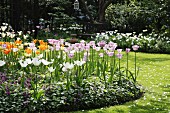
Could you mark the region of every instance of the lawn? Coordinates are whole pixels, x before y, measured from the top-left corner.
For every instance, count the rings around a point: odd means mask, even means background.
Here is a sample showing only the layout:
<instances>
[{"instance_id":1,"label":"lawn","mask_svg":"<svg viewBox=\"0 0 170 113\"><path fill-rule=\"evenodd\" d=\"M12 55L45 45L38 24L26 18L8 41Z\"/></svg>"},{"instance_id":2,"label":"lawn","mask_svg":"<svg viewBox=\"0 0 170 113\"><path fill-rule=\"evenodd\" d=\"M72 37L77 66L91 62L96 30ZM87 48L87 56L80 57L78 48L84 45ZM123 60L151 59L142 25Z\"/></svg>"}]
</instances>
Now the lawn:
<instances>
[{"instance_id":1,"label":"lawn","mask_svg":"<svg viewBox=\"0 0 170 113\"><path fill-rule=\"evenodd\" d=\"M137 79L140 84L144 87L145 93L143 97L139 99L134 101L128 102L122 105L113 106L99 109L85 111L69 112L72 113L170 113L170 55L168 54L155 54L141 53L137 53L137 64L140 68L140 70L139 75ZM132 51L130 54L130 67L132 71L135 69L131 66L133 66L134 54ZM123 64L125 60L125 56L121 63Z\"/></svg>"}]
</instances>

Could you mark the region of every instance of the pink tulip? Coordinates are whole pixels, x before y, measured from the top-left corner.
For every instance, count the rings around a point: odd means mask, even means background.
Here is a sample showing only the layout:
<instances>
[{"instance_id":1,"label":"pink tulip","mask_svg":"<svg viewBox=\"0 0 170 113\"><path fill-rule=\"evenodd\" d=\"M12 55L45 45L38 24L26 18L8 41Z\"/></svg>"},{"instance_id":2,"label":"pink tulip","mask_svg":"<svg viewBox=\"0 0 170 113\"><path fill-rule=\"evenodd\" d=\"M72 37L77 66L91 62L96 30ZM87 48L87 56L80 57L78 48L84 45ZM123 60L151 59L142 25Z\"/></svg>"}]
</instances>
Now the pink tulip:
<instances>
[{"instance_id":1,"label":"pink tulip","mask_svg":"<svg viewBox=\"0 0 170 113\"><path fill-rule=\"evenodd\" d=\"M105 41L100 41L98 44L98 46L103 47L107 44L106 43Z\"/></svg>"},{"instance_id":2,"label":"pink tulip","mask_svg":"<svg viewBox=\"0 0 170 113\"><path fill-rule=\"evenodd\" d=\"M137 45L133 45L132 47L134 51L138 50L139 46Z\"/></svg>"},{"instance_id":3,"label":"pink tulip","mask_svg":"<svg viewBox=\"0 0 170 113\"><path fill-rule=\"evenodd\" d=\"M130 48L126 48L126 53L129 53L130 52Z\"/></svg>"},{"instance_id":4,"label":"pink tulip","mask_svg":"<svg viewBox=\"0 0 170 113\"><path fill-rule=\"evenodd\" d=\"M118 53L117 56L120 60L122 58L122 54Z\"/></svg>"},{"instance_id":5,"label":"pink tulip","mask_svg":"<svg viewBox=\"0 0 170 113\"><path fill-rule=\"evenodd\" d=\"M122 51L122 49L117 49L118 53L121 53Z\"/></svg>"},{"instance_id":6,"label":"pink tulip","mask_svg":"<svg viewBox=\"0 0 170 113\"><path fill-rule=\"evenodd\" d=\"M103 53L99 53L99 56L102 57L105 55Z\"/></svg>"},{"instance_id":7,"label":"pink tulip","mask_svg":"<svg viewBox=\"0 0 170 113\"><path fill-rule=\"evenodd\" d=\"M107 52L108 56L111 56L109 57L113 56L114 52Z\"/></svg>"},{"instance_id":8,"label":"pink tulip","mask_svg":"<svg viewBox=\"0 0 170 113\"><path fill-rule=\"evenodd\" d=\"M69 53L68 56L69 58L73 58L74 57L74 53Z\"/></svg>"}]
</instances>

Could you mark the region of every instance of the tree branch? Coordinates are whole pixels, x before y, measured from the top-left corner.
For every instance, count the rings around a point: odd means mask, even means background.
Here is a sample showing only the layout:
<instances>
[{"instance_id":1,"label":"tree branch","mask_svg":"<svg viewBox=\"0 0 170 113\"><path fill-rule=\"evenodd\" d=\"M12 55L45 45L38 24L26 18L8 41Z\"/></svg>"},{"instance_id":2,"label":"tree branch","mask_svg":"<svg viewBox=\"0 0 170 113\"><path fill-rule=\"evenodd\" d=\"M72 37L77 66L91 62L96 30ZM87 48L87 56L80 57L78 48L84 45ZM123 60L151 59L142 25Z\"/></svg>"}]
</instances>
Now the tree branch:
<instances>
[{"instance_id":1,"label":"tree branch","mask_svg":"<svg viewBox=\"0 0 170 113\"><path fill-rule=\"evenodd\" d=\"M104 9L108 9L107 8L113 1L114 0L109 0L106 2L105 3L103 7Z\"/></svg>"}]
</instances>

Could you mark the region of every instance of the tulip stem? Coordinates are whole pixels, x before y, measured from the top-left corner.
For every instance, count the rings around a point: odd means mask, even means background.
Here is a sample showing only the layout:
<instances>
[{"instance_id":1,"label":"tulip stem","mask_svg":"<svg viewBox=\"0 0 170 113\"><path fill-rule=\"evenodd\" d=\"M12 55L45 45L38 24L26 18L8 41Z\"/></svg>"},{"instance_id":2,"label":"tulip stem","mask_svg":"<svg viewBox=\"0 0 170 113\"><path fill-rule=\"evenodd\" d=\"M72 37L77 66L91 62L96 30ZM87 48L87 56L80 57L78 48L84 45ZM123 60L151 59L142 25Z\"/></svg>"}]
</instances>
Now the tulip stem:
<instances>
[{"instance_id":1,"label":"tulip stem","mask_svg":"<svg viewBox=\"0 0 170 113\"><path fill-rule=\"evenodd\" d=\"M135 77L134 82L136 82L136 75L137 77L136 72L136 51L135 53Z\"/></svg>"},{"instance_id":2,"label":"tulip stem","mask_svg":"<svg viewBox=\"0 0 170 113\"><path fill-rule=\"evenodd\" d=\"M128 77L128 56L129 56L127 52L127 66L126 73L126 77Z\"/></svg>"}]
</instances>

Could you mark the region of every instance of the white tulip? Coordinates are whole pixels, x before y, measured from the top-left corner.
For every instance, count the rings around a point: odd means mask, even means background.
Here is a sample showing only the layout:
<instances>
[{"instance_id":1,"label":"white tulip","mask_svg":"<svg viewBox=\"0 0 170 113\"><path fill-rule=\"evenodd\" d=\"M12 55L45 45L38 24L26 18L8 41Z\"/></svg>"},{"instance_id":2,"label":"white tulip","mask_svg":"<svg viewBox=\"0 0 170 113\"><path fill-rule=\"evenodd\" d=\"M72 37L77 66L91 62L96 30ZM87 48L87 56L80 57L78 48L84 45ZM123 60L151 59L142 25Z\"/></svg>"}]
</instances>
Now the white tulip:
<instances>
[{"instance_id":1,"label":"white tulip","mask_svg":"<svg viewBox=\"0 0 170 113\"><path fill-rule=\"evenodd\" d=\"M66 66L65 68L64 66L62 69L63 72L66 72L67 70Z\"/></svg>"},{"instance_id":2,"label":"white tulip","mask_svg":"<svg viewBox=\"0 0 170 113\"><path fill-rule=\"evenodd\" d=\"M26 39L28 38L28 35L23 35L23 38Z\"/></svg>"},{"instance_id":3,"label":"white tulip","mask_svg":"<svg viewBox=\"0 0 170 113\"><path fill-rule=\"evenodd\" d=\"M26 64L32 64L32 62L30 58L28 58L24 60L28 63Z\"/></svg>"},{"instance_id":4,"label":"white tulip","mask_svg":"<svg viewBox=\"0 0 170 113\"><path fill-rule=\"evenodd\" d=\"M11 38L14 38L15 36L14 32L13 34L12 32L10 35Z\"/></svg>"},{"instance_id":5,"label":"white tulip","mask_svg":"<svg viewBox=\"0 0 170 113\"><path fill-rule=\"evenodd\" d=\"M5 62L1 60L0 61L0 67L6 64L5 63Z\"/></svg>"},{"instance_id":6,"label":"white tulip","mask_svg":"<svg viewBox=\"0 0 170 113\"><path fill-rule=\"evenodd\" d=\"M74 65L75 64L78 66L82 66L85 62L86 61L74 61Z\"/></svg>"},{"instance_id":7,"label":"white tulip","mask_svg":"<svg viewBox=\"0 0 170 113\"><path fill-rule=\"evenodd\" d=\"M48 67L48 70L52 73L54 70L55 72L55 68L51 67Z\"/></svg>"},{"instance_id":8,"label":"white tulip","mask_svg":"<svg viewBox=\"0 0 170 113\"><path fill-rule=\"evenodd\" d=\"M53 63L51 62L50 62L44 59L42 59L41 61L44 65L48 65Z\"/></svg>"},{"instance_id":9,"label":"white tulip","mask_svg":"<svg viewBox=\"0 0 170 113\"><path fill-rule=\"evenodd\" d=\"M67 62L62 65L68 69L71 69L75 66L71 63Z\"/></svg>"},{"instance_id":10,"label":"white tulip","mask_svg":"<svg viewBox=\"0 0 170 113\"><path fill-rule=\"evenodd\" d=\"M43 57L43 54L40 54L40 55L36 57L40 59Z\"/></svg>"},{"instance_id":11,"label":"white tulip","mask_svg":"<svg viewBox=\"0 0 170 113\"><path fill-rule=\"evenodd\" d=\"M22 68L23 67L27 67L28 64L25 60L23 63L23 60L20 60L19 62Z\"/></svg>"},{"instance_id":12,"label":"white tulip","mask_svg":"<svg viewBox=\"0 0 170 113\"><path fill-rule=\"evenodd\" d=\"M11 32L6 32L7 36L10 36L11 34Z\"/></svg>"},{"instance_id":13,"label":"white tulip","mask_svg":"<svg viewBox=\"0 0 170 113\"><path fill-rule=\"evenodd\" d=\"M22 31L18 31L19 36L23 35L22 34Z\"/></svg>"},{"instance_id":14,"label":"white tulip","mask_svg":"<svg viewBox=\"0 0 170 113\"><path fill-rule=\"evenodd\" d=\"M1 26L1 30L4 32L7 28L7 26Z\"/></svg>"},{"instance_id":15,"label":"white tulip","mask_svg":"<svg viewBox=\"0 0 170 113\"><path fill-rule=\"evenodd\" d=\"M41 64L41 60L40 60L37 58L33 58L32 62L35 66L39 66Z\"/></svg>"},{"instance_id":16,"label":"white tulip","mask_svg":"<svg viewBox=\"0 0 170 113\"><path fill-rule=\"evenodd\" d=\"M13 53L14 52L16 52L20 49L16 48L12 48Z\"/></svg>"},{"instance_id":17,"label":"white tulip","mask_svg":"<svg viewBox=\"0 0 170 113\"><path fill-rule=\"evenodd\" d=\"M2 32L1 35L3 39L6 35L7 34Z\"/></svg>"},{"instance_id":18,"label":"white tulip","mask_svg":"<svg viewBox=\"0 0 170 113\"><path fill-rule=\"evenodd\" d=\"M62 64L64 65L63 66L62 71L64 71L65 72L74 68L74 64L67 62Z\"/></svg>"}]
</instances>

